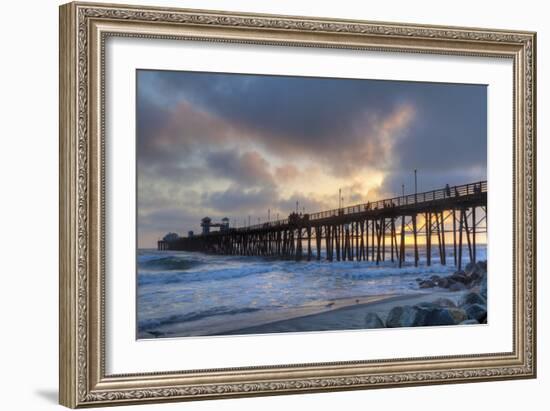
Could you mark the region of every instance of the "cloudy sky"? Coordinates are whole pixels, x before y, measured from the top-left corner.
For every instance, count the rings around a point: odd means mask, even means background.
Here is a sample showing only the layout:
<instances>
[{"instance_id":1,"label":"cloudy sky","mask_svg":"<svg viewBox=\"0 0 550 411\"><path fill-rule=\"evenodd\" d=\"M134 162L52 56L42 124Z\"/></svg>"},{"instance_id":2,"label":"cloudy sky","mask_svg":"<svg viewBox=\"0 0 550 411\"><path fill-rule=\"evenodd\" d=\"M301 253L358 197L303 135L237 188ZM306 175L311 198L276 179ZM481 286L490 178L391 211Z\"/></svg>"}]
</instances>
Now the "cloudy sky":
<instances>
[{"instance_id":1,"label":"cloudy sky","mask_svg":"<svg viewBox=\"0 0 550 411\"><path fill-rule=\"evenodd\" d=\"M170 230L184 236L188 230L200 231L200 219L208 215L216 221L227 216L232 224L243 225L250 215L251 224L267 220L267 216L285 218L299 204L300 211L313 212L338 207L338 190L342 189L345 206L401 194L402 183L407 193L414 192L414 168L418 169L418 192L486 179L487 139L487 99L486 86L407 82L138 70L137 77L138 247L156 247L156 241Z\"/></svg>"}]
</instances>

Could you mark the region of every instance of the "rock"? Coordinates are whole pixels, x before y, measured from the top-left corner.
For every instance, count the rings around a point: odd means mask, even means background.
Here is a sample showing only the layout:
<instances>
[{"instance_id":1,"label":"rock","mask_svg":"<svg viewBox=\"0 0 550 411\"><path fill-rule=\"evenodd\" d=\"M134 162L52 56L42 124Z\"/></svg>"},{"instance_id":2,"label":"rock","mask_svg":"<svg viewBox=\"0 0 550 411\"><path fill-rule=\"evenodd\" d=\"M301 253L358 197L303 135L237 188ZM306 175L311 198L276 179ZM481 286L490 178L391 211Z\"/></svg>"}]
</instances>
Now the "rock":
<instances>
[{"instance_id":1,"label":"rock","mask_svg":"<svg viewBox=\"0 0 550 411\"><path fill-rule=\"evenodd\" d=\"M434 309L429 309L425 310L428 311L423 319L423 323L418 325L434 326L441 325L453 325L456 323L454 318L450 311L456 309L442 308L436 308Z\"/></svg>"},{"instance_id":2,"label":"rock","mask_svg":"<svg viewBox=\"0 0 550 411\"><path fill-rule=\"evenodd\" d=\"M467 315L463 310L456 308L441 307L433 303L424 302L413 306L402 306L394 307L389 313L386 322L386 326L390 328L403 327L424 326L455 325L462 321L467 319Z\"/></svg>"},{"instance_id":3,"label":"rock","mask_svg":"<svg viewBox=\"0 0 550 411\"><path fill-rule=\"evenodd\" d=\"M449 290L455 292L464 290L467 288L463 283L459 282L454 282L449 286Z\"/></svg>"},{"instance_id":4,"label":"rock","mask_svg":"<svg viewBox=\"0 0 550 411\"><path fill-rule=\"evenodd\" d=\"M470 280L474 284L479 284L481 277L486 274L487 266L486 261L481 261L474 264L470 263L466 266L466 271L465 269L466 274Z\"/></svg>"},{"instance_id":5,"label":"rock","mask_svg":"<svg viewBox=\"0 0 550 411\"><path fill-rule=\"evenodd\" d=\"M459 325L468 325L479 324L479 322L477 320L473 319L468 319L459 323Z\"/></svg>"},{"instance_id":6,"label":"rock","mask_svg":"<svg viewBox=\"0 0 550 411\"><path fill-rule=\"evenodd\" d=\"M417 309L414 325L419 326L453 325L457 323L457 319L461 321L467 318L465 313L461 314L457 312L455 313L452 311L462 311L455 308L440 307L432 303L422 303L412 307Z\"/></svg>"},{"instance_id":7,"label":"rock","mask_svg":"<svg viewBox=\"0 0 550 411\"><path fill-rule=\"evenodd\" d=\"M487 271L487 261L478 261L476 264L479 269L483 272L486 273Z\"/></svg>"},{"instance_id":8,"label":"rock","mask_svg":"<svg viewBox=\"0 0 550 411\"><path fill-rule=\"evenodd\" d=\"M469 318L467 319L474 319L481 323L485 321L486 321L487 315L487 311L486 306L479 304L471 304L464 307L464 309Z\"/></svg>"},{"instance_id":9,"label":"rock","mask_svg":"<svg viewBox=\"0 0 550 411\"><path fill-rule=\"evenodd\" d=\"M441 278L437 281L437 285L442 288L448 288L450 285L449 280L446 278Z\"/></svg>"},{"instance_id":10,"label":"rock","mask_svg":"<svg viewBox=\"0 0 550 411\"><path fill-rule=\"evenodd\" d=\"M470 262L466 266L464 271L460 270L455 272L451 275L446 277L442 277L437 275L432 275L429 280L424 280L417 278L420 288L431 288L431 284L430 281L439 287L449 289L453 291L459 291L471 288L478 285L484 290L484 294L480 293L482 297L486 299L486 273L487 265L486 261L480 261L474 264ZM454 284L462 284L463 286ZM420 285L424 283L421 287Z\"/></svg>"},{"instance_id":11,"label":"rock","mask_svg":"<svg viewBox=\"0 0 550 411\"><path fill-rule=\"evenodd\" d=\"M423 280L420 278L416 278L417 283L418 282L422 282Z\"/></svg>"},{"instance_id":12,"label":"rock","mask_svg":"<svg viewBox=\"0 0 550 411\"><path fill-rule=\"evenodd\" d=\"M419 283L419 288L423 289L427 288L431 288L435 287L436 284L431 280L426 280Z\"/></svg>"},{"instance_id":13,"label":"rock","mask_svg":"<svg viewBox=\"0 0 550 411\"><path fill-rule=\"evenodd\" d=\"M451 279L456 282L461 282L459 283L465 284L469 281L466 275L463 271L457 271L449 277Z\"/></svg>"},{"instance_id":14,"label":"rock","mask_svg":"<svg viewBox=\"0 0 550 411\"><path fill-rule=\"evenodd\" d=\"M459 270L455 271L452 275L451 273L451 277L456 275L461 276L466 276L466 272L463 270Z\"/></svg>"},{"instance_id":15,"label":"rock","mask_svg":"<svg viewBox=\"0 0 550 411\"><path fill-rule=\"evenodd\" d=\"M481 277L481 274L476 271L474 271L467 277L469 281L469 282L474 284L478 282Z\"/></svg>"},{"instance_id":16,"label":"rock","mask_svg":"<svg viewBox=\"0 0 550 411\"><path fill-rule=\"evenodd\" d=\"M476 271L476 265L477 264L470 262L466 264L464 271L467 275L471 275L472 273Z\"/></svg>"},{"instance_id":17,"label":"rock","mask_svg":"<svg viewBox=\"0 0 550 411\"><path fill-rule=\"evenodd\" d=\"M435 309L440 307L434 302L421 302L417 304L412 308L418 308L431 309Z\"/></svg>"},{"instance_id":18,"label":"rock","mask_svg":"<svg viewBox=\"0 0 550 411\"><path fill-rule=\"evenodd\" d=\"M487 299L487 282L485 281L486 282L482 282L480 289L480 294L486 301Z\"/></svg>"},{"instance_id":19,"label":"rock","mask_svg":"<svg viewBox=\"0 0 550 411\"><path fill-rule=\"evenodd\" d=\"M464 270L466 274L470 276L476 274L479 276L486 272L487 266L485 261L478 261L480 262L473 263L471 262L466 265L465 270Z\"/></svg>"},{"instance_id":20,"label":"rock","mask_svg":"<svg viewBox=\"0 0 550 411\"><path fill-rule=\"evenodd\" d=\"M385 326L381 318L375 313L370 312L366 314L365 323L365 327L368 328L385 328Z\"/></svg>"},{"instance_id":21,"label":"rock","mask_svg":"<svg viewBox=\"0 0 550 411\"><path fill-rule=\"evenodd\" d=\"M468 319L468 316L464 310L459 308L447 308L448 311L454 321L454 324L459 324Z\"/></svg>"},{"instance_id":22,"label":"rock","mask_svg":"<svg viewBox=\"0 0 550 411\"><path fill-rule=\"evenodd\" d=\"M464 306L474 304L486 305L486 300L479 294L475 292L469 292L469 293L465 295L462 299L460 303L461 306Z\"/></svg>"},{"instance_id":23,"label":"rock","mask_svg":"<svg viewBox=\"0 0 550 411\"><path fill-rule=\"evenodd\" d=\"M436 305L440 307L445 307L456 308L456 305L454 301L450 299L446 298L439 298L433 302Z\"/></svg>"},{"instance_id":24,"label":"rock","mask_svg":"<svg viewBox=\"0 0 550 411\"><path fill-rule=\"evenodd\" d=\"M415 320L418 310L410 306L398 306L391 309L386 320L386 326L390 328L403 327L410 327L415 325Z\"/></svg>"},{"instance_id":25,"label":"rock","mask_svg":"<svg viewBox=\"0 0 550 411\"><path fill-rule=\"evenodd\" d=\"M480 281L480 295L487 300L487 273L485 273L481 276Z\"/></svg>"},{"instance_id":26,"label":"rock","mask_svg":"<svg viewBox=\"0 0 550 411\"><path fill-rule=\"evenodd\" d=\"M431 303L420 303L413 307L416 311L416 313L414 321L413 326L424 326L429 325L429 319L430 313L439 308Z\"/></svg>"}]
</instances>

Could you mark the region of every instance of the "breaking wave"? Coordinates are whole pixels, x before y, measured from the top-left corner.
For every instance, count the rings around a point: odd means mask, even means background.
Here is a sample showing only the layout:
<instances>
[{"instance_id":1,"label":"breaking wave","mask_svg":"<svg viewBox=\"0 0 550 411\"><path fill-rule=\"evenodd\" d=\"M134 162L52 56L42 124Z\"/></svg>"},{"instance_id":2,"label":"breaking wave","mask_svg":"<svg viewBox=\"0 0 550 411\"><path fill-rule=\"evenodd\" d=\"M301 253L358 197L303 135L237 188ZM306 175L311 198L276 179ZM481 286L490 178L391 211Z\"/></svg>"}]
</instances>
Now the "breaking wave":
<instances>
[{"instance_id":1,"label":"breaking wave","mask_svg":"<svg viewBox=\"0 0 550 411\"><path fill-rule=\"evenodd\" d=\"M198 260L192 260L184 258L177 256L168 256L156 258L148 259L144 261L138 261L138 265L140 269L151 270L163 270L168 271L183 270L187 270L198 266L204 263Z\"/></svg>"}]
</instances>

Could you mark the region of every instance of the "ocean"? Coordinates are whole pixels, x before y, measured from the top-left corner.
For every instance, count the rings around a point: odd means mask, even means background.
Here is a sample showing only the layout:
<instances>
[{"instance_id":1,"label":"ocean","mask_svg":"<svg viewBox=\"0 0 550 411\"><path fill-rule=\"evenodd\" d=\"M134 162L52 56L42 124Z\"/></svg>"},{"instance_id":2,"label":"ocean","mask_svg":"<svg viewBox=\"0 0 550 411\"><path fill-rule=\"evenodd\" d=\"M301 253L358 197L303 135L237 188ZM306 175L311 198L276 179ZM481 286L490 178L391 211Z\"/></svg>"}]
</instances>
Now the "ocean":
<instances>
[{"instance_id":1,"label":"ocean","mask_svg":"<svg viewBox=\"0 0 550 411\"><path fill-rule=\"evenodd\" d=\"M359 261L332 262L324 261L291 261L252 257L211 255L195 252L171 251L160 251L149 249L138 249L137 274L137 338L147 338L193 336L219 334L268 322L317 312L339 300L354 299L358 302L364 297L394 294L400 295L431 291L418 289L417 278L426 279L433 275L447 275L455 271L451 247L447 249L447 266L441 265L434 249L431 267L426 266L424 248L419 249L421 262L419 267L414 267L412 247L406 246L406 264L401 268L397 268L397 262L390 262L389 251L384 262ZM486 260L486 245L477 245L477 260ZM463 262L467 262L467 248L463 252Z\"/></svg>"}]
</instances>

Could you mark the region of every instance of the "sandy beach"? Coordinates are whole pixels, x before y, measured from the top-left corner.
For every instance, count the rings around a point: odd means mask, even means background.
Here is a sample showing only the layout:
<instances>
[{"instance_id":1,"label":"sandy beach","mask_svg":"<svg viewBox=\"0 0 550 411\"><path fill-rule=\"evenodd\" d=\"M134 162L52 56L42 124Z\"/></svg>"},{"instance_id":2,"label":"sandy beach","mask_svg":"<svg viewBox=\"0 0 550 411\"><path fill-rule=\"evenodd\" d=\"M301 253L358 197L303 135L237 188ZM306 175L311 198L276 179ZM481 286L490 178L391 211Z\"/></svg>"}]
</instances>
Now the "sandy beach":
<instances>
[{"instance_id":1,"label":"sandy beach","mask_svg":"<svg viewBox=\"0 0 550 411\"><path fill-rule=\"evenodd\" d=\"M368 313L375 313L381 318L385 319L392 308L399 306L414 305L422 303L430 303L443 298L448 299L458 304L468 291L452 292L445 290L435 290L430 293L421 293L412 295L384 296L376 297L367 302L335 306L331 309L311 314L239 329L223 332L224 335L251 334L258 334L284 332L294 332L340 330L365 329L365 319Z\"/></svg>"},{"instance_id":2,"label":"sandy beach","mask_svg":"<svg viewBox=\"0 0 550 411\"><path fill-rule=\"evenodd\" d=\"M158 331L163 337L180 336L200 336L262 334L285 332L294 332L365 329L365 319L368 313L373 313L385 320L391 309L397 306L412 306L422 303L430 303L442 299L449 299L457 304L464 296L469 291L451 292L447 290L432 290L428 293L424 292L415 294L399 295L361 296L313 304L293 310L284 310L268 313L258 313L254 312L241 315L237 321L227 318L213 318L209 321L200 323L195 327L191 324L185 324L185 329L173 326L169 328L159 327ZM139 337L144 339L157 337L159 335L148 335L144 333ZM249 324L243 328L242 323Z\"/></svg>"},{"instance_id":3,"label":"sandy beach","mask_svg":"<svg viewBox=\"0 0 550 411\"><path fill-rule=\"evenodd\" d=\"M200 322L193 322L157 327L156 332L164 337L179 336L195 336L257 333L255 328L269 327L270 324L280 324L278 329L272 332L279 332L284 328L284 324L309 318L317 315L321 316L337 312L344 309L367 307L371 305L385 301L395 301L396 295L379 295L377 296L355 296L355 297L313 302L297 308L257 312L243 313L236 319L229 315L204 319ZM159 336L147 333L141 333L139 338L154 338ZM292 331L287 332L297 331L290 325ZM243 329L243 323L248 325Z\"/></svg>"}]
</instances>

